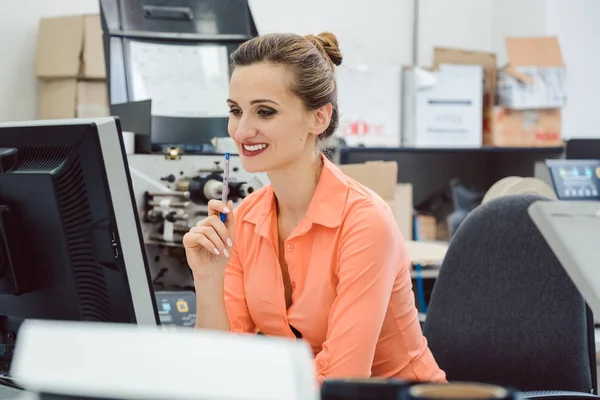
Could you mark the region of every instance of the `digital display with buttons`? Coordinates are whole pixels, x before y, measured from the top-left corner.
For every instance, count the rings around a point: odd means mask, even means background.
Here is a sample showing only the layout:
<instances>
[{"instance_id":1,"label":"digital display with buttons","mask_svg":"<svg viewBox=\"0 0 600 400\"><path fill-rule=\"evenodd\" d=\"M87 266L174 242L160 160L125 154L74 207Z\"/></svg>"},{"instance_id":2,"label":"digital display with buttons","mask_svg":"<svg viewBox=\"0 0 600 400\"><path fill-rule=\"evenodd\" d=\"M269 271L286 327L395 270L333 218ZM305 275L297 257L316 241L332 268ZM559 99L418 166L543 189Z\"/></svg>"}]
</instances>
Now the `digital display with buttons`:
<instances>
[{"instance_id":1,"label":"digital display with buttons","mask_svg":"<svg viewBox=\"0 0 600 400\"><path fill-rule=\"evenodd\" d=\"M546 162L549 169L553 185L558 198L561 200L583 200L600 201L600 160L547 160Z\"/></svg>"},{"instance_id":2,"label":"digital display with buttons","mask_svg":"<svg viewBox=\"0 0 600 400\"><path fill-rule=\"evenodd\" d=\"M158 313L161 326L187 327L191 328L195 327L196 321L196 304L195 293L190 291L157 291L155 294L157 303Z\"/></svg>"}]
</instances>

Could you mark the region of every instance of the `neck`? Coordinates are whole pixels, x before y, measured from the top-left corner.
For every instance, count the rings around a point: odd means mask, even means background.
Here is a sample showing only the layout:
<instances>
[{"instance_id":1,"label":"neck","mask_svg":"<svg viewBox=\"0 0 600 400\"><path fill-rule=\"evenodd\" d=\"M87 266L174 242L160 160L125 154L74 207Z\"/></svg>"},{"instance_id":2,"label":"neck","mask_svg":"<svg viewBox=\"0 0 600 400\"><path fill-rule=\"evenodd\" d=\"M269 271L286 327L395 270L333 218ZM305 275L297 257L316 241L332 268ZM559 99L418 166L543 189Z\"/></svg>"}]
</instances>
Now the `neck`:
<instances>
[{"instance_id":1,"label":"neck","mask_svg":"<svg viewBox=\"0 0 600 400\"><path fill-rule=\"evenodd\" d=\"M295 222L299 222L306 214L319 180L323 164L320 153L316 152L307 152L302 157L293 163L275 171L269 171L267 174L276 197L277 201L277 210L279 216L283 215L294 220Z\"/></svg>"}]
</instances>

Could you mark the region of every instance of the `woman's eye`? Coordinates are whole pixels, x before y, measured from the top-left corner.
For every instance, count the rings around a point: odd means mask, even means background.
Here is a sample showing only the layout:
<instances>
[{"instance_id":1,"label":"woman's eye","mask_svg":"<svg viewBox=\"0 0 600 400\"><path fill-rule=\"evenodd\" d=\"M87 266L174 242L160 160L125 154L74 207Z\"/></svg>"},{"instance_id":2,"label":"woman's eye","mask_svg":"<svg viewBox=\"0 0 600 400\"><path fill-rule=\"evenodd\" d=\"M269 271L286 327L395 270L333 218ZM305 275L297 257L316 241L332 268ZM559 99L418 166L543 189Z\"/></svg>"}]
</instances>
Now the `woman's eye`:
<instances>
[{"instance_id":1,"label":"woman's eye","mask_svg":"<svg viewBox=\"0 0 600 400\"><path fill-rule=\"evenodd\" d=\"M275 114L275 111L273 110L262 109L258 111L258 114L262 117L269 117Z\"/></svg>"},{"instance_id":2,"label":"woman's eye","mask_svg":"<svg viewBox=\"0 0 600 400\"><path fill-rule=\"evenodd\" d=\"M230 109L229 113L235 116L239 116L241 113L242 112L238 109Z\"/></svg>"}]
</instances>

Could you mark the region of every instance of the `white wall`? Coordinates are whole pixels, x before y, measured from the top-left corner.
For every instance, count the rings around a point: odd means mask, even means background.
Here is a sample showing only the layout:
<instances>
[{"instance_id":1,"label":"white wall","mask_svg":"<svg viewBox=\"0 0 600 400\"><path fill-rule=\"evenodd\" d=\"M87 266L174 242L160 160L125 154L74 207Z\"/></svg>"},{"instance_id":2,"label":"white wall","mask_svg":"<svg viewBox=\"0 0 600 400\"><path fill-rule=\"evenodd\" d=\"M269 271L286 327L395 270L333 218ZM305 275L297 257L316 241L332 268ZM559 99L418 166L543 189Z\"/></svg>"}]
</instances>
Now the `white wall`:
<instances>
[{"instance_id":1,"label":"white wall","mask_svg":"<svg viewBox=\"0 0 600 400\"><path fill-rule=\"evenodd\" d=\"M37 87L35 77L35 52L37 37L37 25L40 17L99 12L99 0L1 0L2 10L0 14L0 83L0 121L13 120L30 120L35 118L36 110Z\"/></svg>"},{"instance_id":2,"label":"white wall","mask_svg":"<svg viewBox=\"0 0 600 400\"><path fill-rule=\"evenodd\" d=\"M300 34L317 33L327 30L334 32L338 38L345 58L344 64L351 66L361 64L370 66L393 65L409 65L413 64L413 21L415 0L371 0L367 2L344 0L304 0L300 1L284 0L249 0L260 33L279 31L295 32ZM417 63L423 65L430 65L432 60L432 51L434 46L448 46L468 49L489 51L491 47L491 12L493 0L417 0L419 4L418 42Z\"/></svg>"},{"instance_id":3,"label":"white wall","mask_svg":"<svg viewBox=\"0 0 600 400\"><path fill-rule=\"evenodd\" d=\"M274 32L292 32L300 34L317 34L323 31L331 31L337 35L344 58L343 64L351 67L359 65L377 66L386 65L403 65L412 63L412 40L413 0L377 0L361 1L339 0L249 0L259 33Z\"/></svg>"},{"instance_id":4,"label":"white wall","mask_svg":"<svg viewBox=\"0 0 600 400\"><path fill-rule=\"evenodd\" d=\"M419 65L430 65L433 46L445 46L497 52L500 65L506 61L504 36L559 35L569 75L569 103L564 112L564 137L600 137L600 114L595 109L595 94L600 92L600 54L595 50L600 40L600 25L596 22L600 11L600 0L418 0L420 7L418 26L419 35L417 57ZM278 0L249 0L260 31L291 31L305 34L331 30L337 35L348 66L365 65L372 66L412 64L413 0ZM82 13L97 13L99 0L2 0L3 12L0 16L0 121L34 119L36 112L36 84L34 73L37 26L40 17Z\"/></svg>"},{"instance_id":5,"label":"white wall","mask_svg":"<svg viewBox=\"0 0 600 400\"><path fill-rule=\"evenodd\" d=\"M598 109L598 96L600 92L600 1L596 0L547 0L546 19L547 23L546 30L547 34L559 36L564 59L567 66L567 83L568 103L563 112L563 131L565 137L600 137L600 113Z\"/></svg>"},{"instance_id":6,"label":"white wall","mask_svg":"<svg viewBox=\"0 0 600 400\"><path fill-rule=\"evenodd\" d=\"M419 0L418 51L417 65L428 66L432 64L433 55L432 51L434 47L446 47L461 48L469 50L491 51L491 17L492 3L505 0Z\"/></svg>"},{"instance_id":7,"label":"white wall","mask_svg":"<svg viewBox=\"0 0 600 400\"><path fill-rule=\"evenodd\" d=\"M494 1L491 10L491 35L490 39L491 45L491 50L497 54L497 60L499 65L504 65L507 61L507 56L505 46L505 37L510 36L541 36L545 35L546 29L546 20L545 16L546 4L546 0L502 0L500 1Z\"/></svg>"}]
</instances>

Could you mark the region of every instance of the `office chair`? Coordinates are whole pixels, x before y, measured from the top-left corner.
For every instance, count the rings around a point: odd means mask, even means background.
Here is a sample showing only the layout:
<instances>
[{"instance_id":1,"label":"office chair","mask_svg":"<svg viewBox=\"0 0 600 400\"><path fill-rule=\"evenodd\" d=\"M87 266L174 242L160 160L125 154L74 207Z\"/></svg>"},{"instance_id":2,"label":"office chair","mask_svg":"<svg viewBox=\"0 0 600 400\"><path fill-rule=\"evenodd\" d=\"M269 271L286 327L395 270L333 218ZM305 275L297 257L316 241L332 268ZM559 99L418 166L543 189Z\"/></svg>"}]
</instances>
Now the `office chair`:
<instances>
[{"instance_id":1,"label":"office chair","mask_svg":"<svg viewBox=\"0 0 600 400\"><path fill-rule=\"evenodd\" d=\"M597 393L594 323L593 316L582 297L527 214L528 205L537 200L551 200L537 195L513 195L495 199L476 208L463 222L452 239L433 290L424 327L424 333L435 358L451 381L476 381L508 386L524 392L540 391L523 395L530 398L599 398L592 395Z\"/></svg>"}]
</instances>

